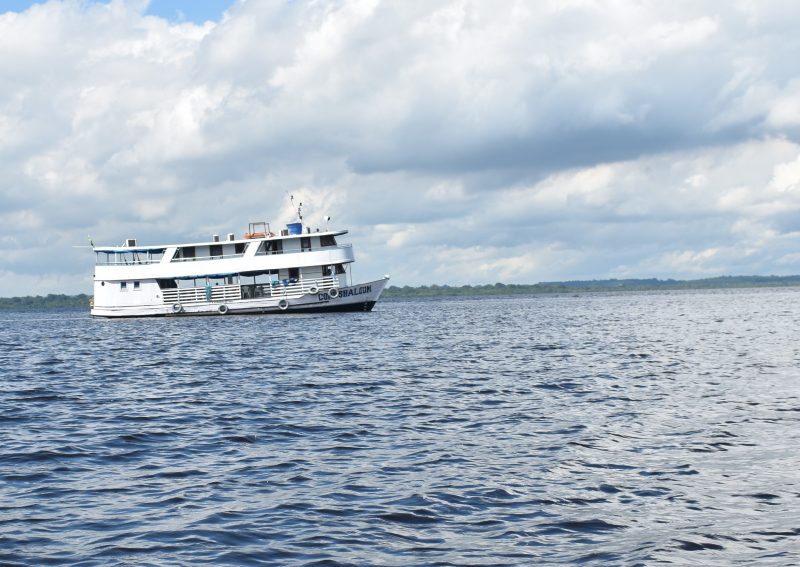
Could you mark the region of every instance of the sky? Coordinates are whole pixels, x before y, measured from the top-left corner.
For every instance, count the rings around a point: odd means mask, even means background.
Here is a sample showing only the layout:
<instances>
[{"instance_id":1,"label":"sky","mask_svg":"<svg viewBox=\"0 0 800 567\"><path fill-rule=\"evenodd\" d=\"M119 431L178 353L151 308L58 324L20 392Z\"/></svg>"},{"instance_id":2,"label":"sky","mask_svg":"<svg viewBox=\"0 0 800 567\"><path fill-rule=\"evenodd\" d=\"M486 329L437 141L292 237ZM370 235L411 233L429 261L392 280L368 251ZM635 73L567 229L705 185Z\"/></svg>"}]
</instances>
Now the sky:
<instances>
[{"instance_id":1,"label":"sky","mask_svg":"<svg viewBox=\"0 0 800 567\"><path fill-rule=\"evenodd\" d=\"M233 4L235 0L152 0L147 3L139 3L139 6L145 6L143 14L157 16L172 22L184 22L189 21L200 25L208 21L219 21L226 10ZM33 1L29 0L0 0L0 12L23 12L35 4L45 4L44 0ZM103 3L108 4L112 0L102 0L94 3ZM88 6L90 2L82 2L82 6Z\"/></svg>"},{"instance_id":2,"label":"sky","mask_svg":"<svg viewBox=\"0 0 800 567\"><path fill-rule=\"evenodd\" d=\"M91 292L93 256L85 243L116 245L131 237L147 245L204 240L212 234L243 233L250 221L268 220L275 226L294 219L288 196L303 202L306 224L348 229L356 252L355 279L370 280L391 273L393 285L517 283L578 279L648 277L688 279L722 275L800 274L800 4L794 0L519 0L239 0L223 2L49 0L49 2L0 2L0 75L0 296Z\"/></svg>"}]
</instances>

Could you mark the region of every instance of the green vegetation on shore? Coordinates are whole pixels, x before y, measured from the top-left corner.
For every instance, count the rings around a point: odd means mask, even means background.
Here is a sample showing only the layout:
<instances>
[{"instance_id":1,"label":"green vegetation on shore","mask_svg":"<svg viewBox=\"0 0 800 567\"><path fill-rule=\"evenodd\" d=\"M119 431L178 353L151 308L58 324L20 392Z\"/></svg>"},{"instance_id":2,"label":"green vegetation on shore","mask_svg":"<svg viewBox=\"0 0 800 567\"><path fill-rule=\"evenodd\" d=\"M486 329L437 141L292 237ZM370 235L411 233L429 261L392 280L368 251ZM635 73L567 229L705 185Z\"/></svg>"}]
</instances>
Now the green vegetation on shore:
<instances>
[{"instance_id":1,"label":"green vegetation on shore","mask_svg":"<svg viewBox=\"0 0 800 567\"><path fill-rule=\"evenodd\" d=\"M387 298L413 297L464 296L477 296L596 292L710 289L800 286L800 276L726 276L694 280L624 279L570 281L558 282L544 282L536 284L504 284L500 283L474 286L457 286L437 285L413 287L407 286L401 287L391 286L386 289L382 297Z\"/></svg>"},{"instance_id":2,"label":"green vegetation on shore","mask_svg":"<svg viewBox=\"0 0 800 567\"><path fill-rule=\"evenodd\" d=\"M504 284L500 283L472 286L458 286L438 285L411 287L390 286L384 291L383 298L441 297L452 296L486 296L565 293L708 289L800 286L800 274L791 276L726 276L694 280L624 279L568 281L560 282L545 282L534 284ZM0 310L18 310L84 308L88 310L90 297L86 294L72 295L58 295L50 294L46 296L35 296L0 298Z\"/></svg>"},{"instance_id":3,"label":"green vegetation on shore","mask_svg":"<svg viewBox=\"0 0 800 567\"><path fill-rule=\"evenodd\" d=\"M0 298L0 310L23 310L46 309L83 308L88 310L90 297L86 294L72 295L62 295L49 294L46 296L33 296L4 298Z\"/></svg>"}]
</instances>

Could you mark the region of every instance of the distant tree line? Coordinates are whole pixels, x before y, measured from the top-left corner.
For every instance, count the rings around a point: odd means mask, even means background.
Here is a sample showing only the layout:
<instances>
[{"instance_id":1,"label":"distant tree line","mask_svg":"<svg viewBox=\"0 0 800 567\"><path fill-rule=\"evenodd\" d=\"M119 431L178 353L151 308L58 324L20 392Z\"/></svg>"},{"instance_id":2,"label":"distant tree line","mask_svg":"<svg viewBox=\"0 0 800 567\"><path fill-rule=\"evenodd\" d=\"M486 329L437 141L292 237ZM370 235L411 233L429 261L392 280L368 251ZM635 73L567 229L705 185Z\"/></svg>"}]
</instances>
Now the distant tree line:
<instances>
[{"instance_id":1,"label":"distant tree line","mask_svg":"<svg viewBox=\"0 0 800 567\"><path fill-rule=\"evenodd\" d=\"M555 282L545 282L534 284L507 284L499 283L473 286L469 285L458 286L436 285L412 287L408 286L399 287L391 286L384 291L383 298L402 297L474 296L590 292L647 291L653 290L709 289L800 286L800 276L725 276L695 280L655 279L628 279L582 280Z\"/></svg>"},{"instance_id":2,"label":"distant tree line","mask_svg":"<svg viewBox=\"0 0 800 567\"><path fill-rule=\"evenodd\" d=\"M33 296L4 298L0 298L0 310L23 310L46 309L86 308L88 311L90 296L84 294L72 295L54 294L49 294L45 296Z\"/></svg>"}]
</instances>

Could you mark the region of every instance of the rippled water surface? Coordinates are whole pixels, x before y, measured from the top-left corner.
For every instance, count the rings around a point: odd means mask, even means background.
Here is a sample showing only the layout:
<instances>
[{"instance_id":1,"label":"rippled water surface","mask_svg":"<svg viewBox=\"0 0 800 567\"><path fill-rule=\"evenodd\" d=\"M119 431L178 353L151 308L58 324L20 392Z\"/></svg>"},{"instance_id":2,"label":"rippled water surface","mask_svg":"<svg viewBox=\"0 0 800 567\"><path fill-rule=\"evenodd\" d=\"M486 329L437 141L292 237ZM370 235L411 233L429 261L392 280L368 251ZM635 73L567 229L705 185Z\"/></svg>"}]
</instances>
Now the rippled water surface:
<instances>
[{"instance_id":1,"label":"rippled water surface","mask_svg":"<svg viewBox=\"0 0 800 567\"><path fill-rule=\"evenodd\" d=\"M367 314L93 320L83 311L0 314L0 564L377 564L408 565L453 564L798 565L800 555L800 289L386 301Z\"/></svg>"}]
</instances>

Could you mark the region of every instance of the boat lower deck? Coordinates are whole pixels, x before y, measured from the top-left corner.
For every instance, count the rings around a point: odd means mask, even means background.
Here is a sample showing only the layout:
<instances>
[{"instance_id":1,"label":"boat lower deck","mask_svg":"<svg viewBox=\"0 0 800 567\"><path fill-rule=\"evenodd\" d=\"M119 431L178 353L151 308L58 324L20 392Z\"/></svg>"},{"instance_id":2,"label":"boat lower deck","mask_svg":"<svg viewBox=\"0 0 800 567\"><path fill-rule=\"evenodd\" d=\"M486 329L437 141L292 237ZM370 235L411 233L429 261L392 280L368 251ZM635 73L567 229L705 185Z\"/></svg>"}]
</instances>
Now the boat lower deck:
<instances>
[{"instance_id":1,"label":"boat lower deck","mask_svg":"<svg viewBox=\"0 0 800 567\"><path fill-rule=\"evenodd\" d=\"M291 288L292 283L283 287L282 291L273 291L273 287L268 285L270 293L256 296L242 290L252 286L216 286L210 289L194 288L183 290L164 290L163 303L154 305L105 306L95 305L91 311L92 316L113 318L124 317L179 316L246 314L310 313L356 311L371 311L389 279L385 278L377 281L352 286L320 288L318 284Z\"/></svg>"}]
</instances>

